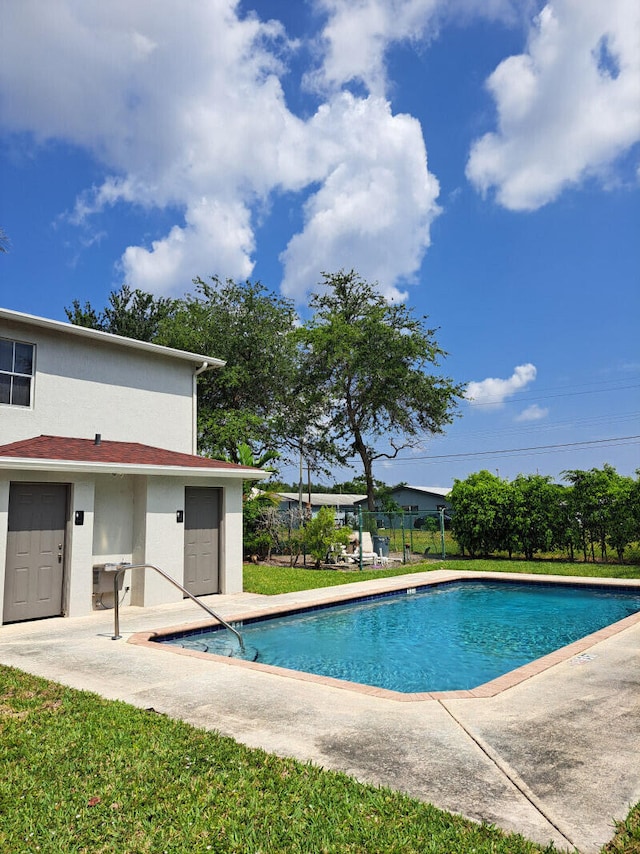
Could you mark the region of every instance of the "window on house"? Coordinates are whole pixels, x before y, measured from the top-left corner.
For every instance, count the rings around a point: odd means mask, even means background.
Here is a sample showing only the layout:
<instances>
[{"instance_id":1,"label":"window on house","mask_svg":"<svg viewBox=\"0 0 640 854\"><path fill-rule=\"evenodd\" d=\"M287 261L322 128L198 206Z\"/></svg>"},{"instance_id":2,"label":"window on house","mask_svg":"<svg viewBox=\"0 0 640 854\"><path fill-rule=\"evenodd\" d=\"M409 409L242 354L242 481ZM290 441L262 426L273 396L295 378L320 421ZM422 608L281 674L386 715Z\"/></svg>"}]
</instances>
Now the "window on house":
<instances>
[{"instance_id":1,"label":"window on house","mask_svg":"<svg viewBox=\"0 0 640 854\"><path fill-rule=\"evenodd\" d=\"M31 405L34 361L34 345L0 338L0 404L28 407Z\"/></svg>"}]
</instances>

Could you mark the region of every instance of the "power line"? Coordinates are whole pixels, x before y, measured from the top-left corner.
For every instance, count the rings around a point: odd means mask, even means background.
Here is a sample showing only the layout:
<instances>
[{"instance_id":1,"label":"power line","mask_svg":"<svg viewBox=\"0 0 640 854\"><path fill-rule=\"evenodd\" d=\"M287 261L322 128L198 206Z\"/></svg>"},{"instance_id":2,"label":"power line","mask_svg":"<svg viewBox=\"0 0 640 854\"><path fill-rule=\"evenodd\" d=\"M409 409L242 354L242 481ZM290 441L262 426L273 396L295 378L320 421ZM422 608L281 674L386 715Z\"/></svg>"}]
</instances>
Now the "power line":
<instances>
[{"instance_id":1,"label":"power line","mask_svg":"<svg viewBox=\"0 0 640 854\"><path fill-rule=\"evenodd\" d=\"M636 440L640 440L640 435L636 436L616 437L605 439L569 443L535 446L520 448L450 454L406 457L398 457L389 461L390 463L397 462L410 462L422 460L440 460L463 459L474 457L506 455L543 451L585 448L590 446L599 445L610 447L622 444L637 444Z\"/></svg>"},{"instance_id":2,"label":"power line","mask_svg":"<svg viewBox=\"0 0 640 854\"><path fill-rule=\"evenodd\" d=\"M580 396L591 394L605 393L640 388L638 384L621 386L613 386L609 388L595 389L580 391L570 391L544 395L520 396L515 392L513 397L509 399L502 398L496 395L497 400L490 400L480 403L476 403L471 399L467 399L469 404L474 407L501 406L506 404L549 399L561 397Z\"/></svg>"},{"instance_id":3,"label":"power line","mask_svg":"<svg viewBox=\"0 0 640 854\"><path fill-rule=\"evenodd\" d=\"M465 440L476 438L517 435L565 430L569 428L575 430L593 427L605 422L609 426L614 424L631 420L636 421L640 416L640 411L615 415L609 414L597 416L579 417L562 421L548 421L544 420L527 422L518 422L512 426L495 429L490 429L465 431ZM444 440L445 436L435 436L432 440L437 441ZM447 433L446 438L451 439L451 433ZM456 421L452 426L456 427Z\"/></svg>"}]
</instances>

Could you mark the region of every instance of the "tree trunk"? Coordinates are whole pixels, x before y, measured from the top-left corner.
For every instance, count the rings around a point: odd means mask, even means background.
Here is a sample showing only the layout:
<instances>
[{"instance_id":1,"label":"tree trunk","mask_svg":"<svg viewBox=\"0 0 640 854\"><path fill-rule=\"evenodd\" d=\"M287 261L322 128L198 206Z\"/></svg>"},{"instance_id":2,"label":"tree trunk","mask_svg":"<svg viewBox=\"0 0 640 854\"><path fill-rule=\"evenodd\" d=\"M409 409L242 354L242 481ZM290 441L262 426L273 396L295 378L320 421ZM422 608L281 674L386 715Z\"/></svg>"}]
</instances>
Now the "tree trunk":
<instances>
[{"instance_id":1,"label":"tree trunk","mask_svg":"<svg viewBox=\"0 0 640 854\"><path fill-rule=\"evenodd\" d=\"M354 430L354 441L355 449L362 461L365 478L367 494L367 507L370 512L375 512L375 488L373 474L373 463L369 452L358 430Z\"/></svg>"}]
</instances>

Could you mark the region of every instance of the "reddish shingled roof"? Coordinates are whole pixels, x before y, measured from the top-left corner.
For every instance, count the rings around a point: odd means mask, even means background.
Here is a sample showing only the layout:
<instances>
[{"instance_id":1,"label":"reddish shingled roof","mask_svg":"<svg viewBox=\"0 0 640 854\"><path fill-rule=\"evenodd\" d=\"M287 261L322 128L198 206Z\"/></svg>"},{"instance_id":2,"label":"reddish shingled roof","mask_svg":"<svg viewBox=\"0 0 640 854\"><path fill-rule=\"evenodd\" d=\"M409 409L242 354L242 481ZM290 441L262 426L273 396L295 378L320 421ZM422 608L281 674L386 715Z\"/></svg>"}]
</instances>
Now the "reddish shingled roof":
<instances>
[{"instance_id":1,"label":"reddish shingled roof","mask_svg":"<svg viewBox=\"0 0 640 854\"><path fill-rule=\"evenodd\" d=\"M196 468L208 468L214 470L235 470L248 468L235 464L135 443L103 440L97 445L93 439L84 439L41 435L32 439L24 440L0 446L0 458L36 459L111 464Z\"/></svg>"}]
</instances>

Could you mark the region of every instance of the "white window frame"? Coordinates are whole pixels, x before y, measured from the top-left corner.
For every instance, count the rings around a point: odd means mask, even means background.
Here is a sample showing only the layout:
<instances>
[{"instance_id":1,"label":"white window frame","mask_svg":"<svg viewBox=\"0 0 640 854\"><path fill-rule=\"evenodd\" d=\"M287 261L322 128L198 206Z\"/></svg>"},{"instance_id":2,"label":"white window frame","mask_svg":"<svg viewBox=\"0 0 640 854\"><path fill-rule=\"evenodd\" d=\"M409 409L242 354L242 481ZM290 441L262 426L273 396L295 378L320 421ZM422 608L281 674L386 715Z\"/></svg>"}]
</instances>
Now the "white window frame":
<instances>
[{"instance_id":1,"label":"white window frame","mask_svg":"<svg viewBox=\"0 0 640 854\"><path fill-rule=\"evenodd\" d=\"M35 344L30 342L17 340L0 336L0 342L4 343L8 343L12 345L11 370L6 370L0 367L0 377L10 377L9 390L9 400L6 402L1 402L0 406L8 406L17 407L23 409L29 409L33 407L35 370L36 348ZM16 370L16 345L20 345L31 348L31 373L26 373ZM27 404L14 402L14 378L24 379L28 379L29 401Z\"/></svg>"}]
</instances>

